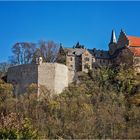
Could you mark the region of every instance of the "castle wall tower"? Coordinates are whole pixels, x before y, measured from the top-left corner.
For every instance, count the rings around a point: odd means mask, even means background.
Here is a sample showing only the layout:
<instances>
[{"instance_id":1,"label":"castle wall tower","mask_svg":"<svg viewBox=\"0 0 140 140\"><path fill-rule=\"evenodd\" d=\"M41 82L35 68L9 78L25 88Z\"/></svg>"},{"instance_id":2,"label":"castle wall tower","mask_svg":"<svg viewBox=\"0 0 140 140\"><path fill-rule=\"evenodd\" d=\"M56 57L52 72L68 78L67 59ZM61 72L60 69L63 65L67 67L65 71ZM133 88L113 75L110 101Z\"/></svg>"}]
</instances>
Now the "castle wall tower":
<instances>
[{"instance_id":1,"label":"castle wall tower","mask_svg":"<svg viewBox=\"0 0 140 140\"><path fill-rule=\"evenodd\" d=\"M114 52L115 52L117 48L117 44L115 32L116 31L112 30L111 39L109 45L109 52L111 56Z\"/></svg>"},{"instance_id":2,"label":"castle wall tower","mask_svg":"<svg viewBox=\"0 0 140 140\"><path fill-rule=\"evenodd\" d=\"M29 85L33 83L38 85L38 89L39 87L38 91L40 90L40 86L45 86L49 91L50 89L51 93L58 94L62 92L65 87L68 87L69 79L68 67L62 64L54 63L40 63L38 64L27 64L10 67L8 70L8 73L7 82L13 84L14 88L14 92L17 96L17 94L22 94L26 92Z\"/></svg>"}]
</instances>

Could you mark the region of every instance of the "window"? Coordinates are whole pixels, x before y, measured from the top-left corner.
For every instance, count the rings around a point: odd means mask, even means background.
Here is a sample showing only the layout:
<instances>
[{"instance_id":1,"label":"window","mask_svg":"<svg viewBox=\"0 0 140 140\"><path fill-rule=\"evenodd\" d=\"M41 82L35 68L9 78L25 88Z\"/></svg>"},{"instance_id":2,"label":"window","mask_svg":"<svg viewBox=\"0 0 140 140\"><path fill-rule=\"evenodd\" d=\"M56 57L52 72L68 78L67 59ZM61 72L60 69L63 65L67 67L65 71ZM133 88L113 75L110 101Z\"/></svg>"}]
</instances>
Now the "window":
<instances>
[{"instance_id":1,"label":"window","mask_svg":"<svg viewBox=\"0 0 140 140\"><path fill-rule=\"evenodd\" d=\"M71 68L73 68L73 65L70 65Z\"/></svg>"},{"instance_id":2,"label":"window","mask_svg":"<svg viewBox=\"0 0 140 140\"><path fill-rule=\"evenodd\" d=\"M88 63L87 65L86 63L84 66L85 69L88 69L89 67Z\"/></svg>"},{"instance_id":3,"label":"window","mask_svg":"<svg viewBox=\"0 0 140 140\"><path fill-rule=\"evenodd\" d=\"M71 61L74 59L71 57L70 60Z\"/></svg>"},{"instance_id":4,"label":"window","mask_svg":"<svg viewBox=\"0 0 140 140\"><path fill-rule=\"evenodd\" d=\"M85 61L89 61L89 58L87 57L84 58Z\"/></svg>"}]
</instances>

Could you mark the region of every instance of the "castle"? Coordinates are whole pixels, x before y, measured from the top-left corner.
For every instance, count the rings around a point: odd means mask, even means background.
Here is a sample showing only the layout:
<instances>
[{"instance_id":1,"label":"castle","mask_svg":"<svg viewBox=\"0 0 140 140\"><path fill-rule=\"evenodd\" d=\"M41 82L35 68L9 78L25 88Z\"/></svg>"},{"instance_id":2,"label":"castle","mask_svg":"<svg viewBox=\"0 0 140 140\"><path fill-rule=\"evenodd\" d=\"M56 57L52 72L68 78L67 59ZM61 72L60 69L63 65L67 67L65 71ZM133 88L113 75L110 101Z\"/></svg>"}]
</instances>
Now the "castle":
<instances>
[{"instance_id":1,"label":"castle","mask_svg":"<svg viewBox=\"0 0 140 140\"><path fill-rule=\"evenodd\" d=\"M8 75L7 80L8 82L13 84L15 89L14 89L18 94L26 91L27 86L33 83L36 83L40 88L40 85L44 85L46 87L54 93L61 93L65 87L68 87L68 84L72 82L75 76L75 73L80 71L84 72L88 72L89 69L97 69L98 67L114 65L119 65L122 63L126 63L130 65L134 65L138 72L140 72L140 38L133 36L127 36L125 32L121 30L118 40L117 40L115 35L115 31L112 31L111 38L111 39L108 46L109 46L109 50L108 51L92 49L87 49L80 45L78 45L72 48L63 48L61 45L59 51L60 56L64 56L65 60L65 66L64 64L54 63L43 63L41 57L37 58L36 63L37 64L28 64L15 66L8 69Z\"/></svg>"},{"instance_id":2,"label":"castle","mask_svg":"<svg viewBox=\"0 0 140 140\"><path fill-rule=\"evenodd\" d=\"M130 65L134 65L138 72L140 72L140 39L139 37L131 36L127 36L125 32L122 29L121 31L118 40L116 38L115 31L113 30L111 35L111 39L108 46L109 46L109 50L108 51L100 50L96 50L96 48L91 49L87 49L82 46L80 48L80 46L72 48L63 48L61 45L60 49L60 53L61 55L65 55L66 59L66 65L67 65L69 70L77 72L80 71L88 72L88 69L92 69L104 66L115 65L119 65L122 63L126 63Z\"/></svg>"}]
</instances>

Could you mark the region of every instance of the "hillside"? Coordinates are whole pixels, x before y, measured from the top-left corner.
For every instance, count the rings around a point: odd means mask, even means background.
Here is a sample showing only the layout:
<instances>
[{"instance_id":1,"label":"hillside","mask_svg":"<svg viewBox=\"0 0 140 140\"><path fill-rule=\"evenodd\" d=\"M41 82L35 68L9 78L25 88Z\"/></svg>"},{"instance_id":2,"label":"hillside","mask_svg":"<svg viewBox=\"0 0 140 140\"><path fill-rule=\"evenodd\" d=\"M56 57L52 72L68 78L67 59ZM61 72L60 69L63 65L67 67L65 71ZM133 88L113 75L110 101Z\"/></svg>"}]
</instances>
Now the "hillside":
<instances>
[{"instance_id":1,"label":"hillside","mask_svg":"<svg viewBox=\"0 0 140 140\"><path fill-rule=\"evenodd\" d=\"M15 139L19 138L34 139L38 138L41 139L45 138L54 139L56 138L61 139L95 139L108 138L115 139L113 138L121 139L136 138L136 139L140 138L140 128L139 124L140 120L140 96L139 92L140 84L140 76L136 74L133 68L125 69L124 65L119 67L114 69L108 68L104 68L91 71L87 74L83 73L78 73L75 82L73 83L59 95L50 95L49 91L43 87L41 89L42 91L39 97L35 92L36 86L35 84L30 85L26 94L15 97L12 92L12 85L6 83L1 80L0 83L0 139L5 138Z\"/></svg>"}]
</instances>

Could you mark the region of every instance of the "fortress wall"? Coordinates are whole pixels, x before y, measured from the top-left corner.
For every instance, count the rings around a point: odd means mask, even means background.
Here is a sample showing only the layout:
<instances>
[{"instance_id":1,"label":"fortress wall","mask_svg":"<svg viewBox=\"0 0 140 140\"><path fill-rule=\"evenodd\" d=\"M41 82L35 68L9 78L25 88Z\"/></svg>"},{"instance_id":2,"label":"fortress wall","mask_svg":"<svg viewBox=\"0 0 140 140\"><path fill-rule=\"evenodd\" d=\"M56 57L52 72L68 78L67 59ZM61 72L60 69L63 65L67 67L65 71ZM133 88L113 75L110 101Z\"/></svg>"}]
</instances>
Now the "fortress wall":
<instances>
[{"instance_id":1,"label":"fortress wall","mask_svg":"<svg viewBox=\"0 0 140 140\"><path fill-rule=\"evenodd\" d=\"M38 66L38 83L39 85L43 85L43 86L47 87L48 90L51 90L51 92L54 92L54 85L55 81L54 83L55 79L55 67L53 63L42 63L42 64Z\"/></svg>"},{"instance_id":2,"label":"fortress wall","mask_svg":"<svg viewBox=\"0 0 140 140\"><path fill-rule=\"evenodd\" d=\"M27 88L30 84L35 83L37 84L38 71L37 73L38 68L37 68L38 66L34 64L23 64L25 65L20 65L12 67L8 69L8 73L7 82L11 83L13 84L15 88L15 92L18 94L22 93L26 91L26 86Z\"/></svg>"},{"instance_id":3,"label":"fortress wall","mask_svg":"<svg viewBox=\"0 0 140 140\"><path fill-rule=\"evenodd\" d=\"M68 67L62 64L55 63L55 91L56 93L60 93L65 89L63 88L68 87Z\"/></svg>"},{"instance_id":4,"label":"fortress wall","mask_svg":"<svg viewBox=\"0 0 140 140\"><path fill-rule=\"evenodd\" d=\"M62 92L65 87L68 87L68 85L70 78L72 81L72 75L69 74L67 66L63 65L64 64L52 63L43 63L39 65L34 64L30 64L15 66L8 69L8 73L7 82L11 83L14 85L15 91L14 89L15 94L20 94L25 92L27 88L30 84L35 83L39 86L40 85L44 86L49 90L52 92L57 94Z\"/></svg>"},{"instance_id":5,"label":"fortress wall","mask_svg":"<svg viewBox=\"0 0 140 140\"><path fill-rule=\"evenodd\" d=\"M47 87L47 89L51 90L51 92L56 93L61 93L65 87L68 87L68 71L67 66L61 64L53 63L44 63L38 66L38 83L39 85L43 85Z\"/></svg>"},{"instance_id":6,"label":"fortress wall","mask_svg":"<svg viewBox=\"0 0 140 140\"><path fill-rule=\"evenodd\" d=\"M68 82L69 84L73 82L75 78L75 71L71 70L69 70L68 73Z\"/></svg>"}]
</instances>

